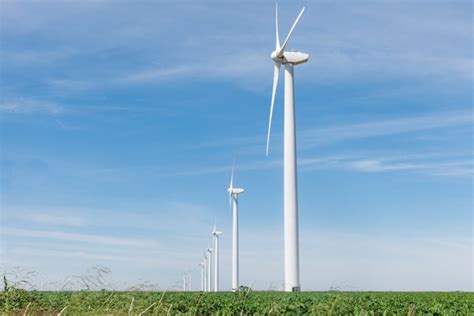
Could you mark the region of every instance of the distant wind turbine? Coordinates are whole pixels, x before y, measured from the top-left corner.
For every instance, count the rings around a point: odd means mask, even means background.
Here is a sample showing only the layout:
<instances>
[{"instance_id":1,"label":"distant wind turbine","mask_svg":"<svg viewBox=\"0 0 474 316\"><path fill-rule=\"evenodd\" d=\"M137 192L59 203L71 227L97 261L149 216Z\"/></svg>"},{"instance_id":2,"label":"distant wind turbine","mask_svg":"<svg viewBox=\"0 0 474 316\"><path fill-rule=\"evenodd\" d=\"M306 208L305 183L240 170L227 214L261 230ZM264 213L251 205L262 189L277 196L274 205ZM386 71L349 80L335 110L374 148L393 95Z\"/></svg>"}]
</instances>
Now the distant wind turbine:
<instances>
[{"instance_id":1,"label":"distant wind turbine","mask_svg":"<svg viewBox=\"0 0 474 316\"><path fill-rule=\"evenodd\" d=\"M267 138L266 154L268 157L269 144L271 127L275 96L279 76L280 66L285 64L284 109L284 251L285 287L285 291L300 291L299 260L298 219L297 176L296 143L295 118L294 77L293 66L308 62L309 54L298 52L286 52L285 49L288 42L305 9L303 7L293 24L289 32L282 45L280 46L278 26L278 7L276 7L276 44L275 51L271 52L271 57L275 63L270 111Z\"/></svg>"},{"instance_id":2,"label":"distant wind turbine","mask_svg":"<svg viewBox=\"0 0 474 316\"><path fill-rule=\"evenodd\" d=\"M212 257L212 253L213 249L209 247L206 250L208 254L207 271L207 291L210 292L211 292L212 288L211 287L212 283L211 282L211 273Z\"/></svg>"},{"instance_id":3,"label":"distant wind turbine","mask_svg":"<svg viewBox=\"0 0 474 316\"><path fill-rule=\"evenodd\" d=\"M186 291L187 290L186 279L186 273L184 273L183 276L183 291Z\"/></svg>"},{"instance_id":4,"label":"distant wind turbine","mask_svg":"<svg viewBox=\"0 0 474 316\"><path fill-rule=\"evenodd\" d=\"M240 188L234 188L233 186L234 164L232 170L229 188L228 188L230 203L232 208L233 216L232 246L232 290L237 292L239 285L239 273L238 242L238 195L244 192L244 189Z\"/></svg>"},{"instance_id":5,"label":"distant wind turbine","mask_svg":"<svg viewBox=\"0 0 474 316\"><path fill-rule=\"evenodd\" d=\"M208 288L208 281L207 281L209 276L208 275L208 267L207 269L209 259L208 256L207 250L205 250L204 253L204 290L205 292L209 291Z\"/></svg>"},{"instance_id":6,"label":"distant wind turbine","mask_svg":"<svg viewBox=\"0 0 474 316\"><path fill-rule=\"evenodd\" d=\"M204 260L202 261L200 262L202 263L197 264L200 266L201 270L201 291L204 292L205 290L205 264Z\"/></svg>"},{"instance_id":7,"label":"distant wind turbine","mask_svg":"<svg viewBox=\"0 0 474 316\"><path fill-rule=\"evenodd\" d=\"M214 238L214 288L214 292L218 292L219 290L219 236L223 233L221 232L216 230L216 225L214 225L214 228L212 233Z\"/></svg>"}]
</instances>

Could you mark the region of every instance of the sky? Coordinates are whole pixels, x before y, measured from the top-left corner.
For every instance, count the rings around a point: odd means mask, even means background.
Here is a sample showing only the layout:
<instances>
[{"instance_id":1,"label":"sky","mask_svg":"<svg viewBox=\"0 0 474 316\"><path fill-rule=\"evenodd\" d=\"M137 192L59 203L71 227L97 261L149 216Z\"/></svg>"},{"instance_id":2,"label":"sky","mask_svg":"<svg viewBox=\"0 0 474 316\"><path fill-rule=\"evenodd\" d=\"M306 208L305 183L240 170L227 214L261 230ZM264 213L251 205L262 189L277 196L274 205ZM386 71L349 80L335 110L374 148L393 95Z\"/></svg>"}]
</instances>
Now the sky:
<instances>
[{"instance_id":1,"label":"sky","mask_svg":"<svg viewBox=\"0 0 474 316\"><path fill-rule=\"evenodd\" d=\"M0 266L12 278L27 280L36 289L58 289L79 275L93 274L95 265L110 268L106 286L121 289L141 284L163 289L178 289L184 272L192 270L194 290L199 288L199 263L210 239L214 222L221 231L221 289L230 290L231 216L227 191L231 167L235 160L235 184L246 189L239 199L240 251L240 283L260 290L281 289L283 282L283 79L277 90L269 157L264 156L273 71L270 55L275 46L275 2L271 1L52 1L4 1L0 2L1 31L0 80L1 164ZM284 38L302 5L307 8L287 48L310 54L309 63L295 67L301 278L301 290L473 290L473 88L473 19L472 1L280 1L280 38Z\"/></svg>"}]
</instances>

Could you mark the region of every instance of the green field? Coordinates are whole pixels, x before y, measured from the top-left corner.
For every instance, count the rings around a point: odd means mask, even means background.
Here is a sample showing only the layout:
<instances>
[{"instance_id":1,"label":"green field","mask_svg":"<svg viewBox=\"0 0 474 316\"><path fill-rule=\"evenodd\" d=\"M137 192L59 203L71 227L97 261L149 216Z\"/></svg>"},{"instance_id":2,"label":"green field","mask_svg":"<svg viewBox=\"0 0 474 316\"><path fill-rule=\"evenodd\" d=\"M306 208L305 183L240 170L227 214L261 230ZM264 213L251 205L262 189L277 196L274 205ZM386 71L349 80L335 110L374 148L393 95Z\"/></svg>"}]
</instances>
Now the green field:
<instances>
[{"instance_id":1,"label":"green field","mask_svg":"<svg viewBox=\"0 0 474 316\"><path fill-rule=\"evenodd\" d=\"M247 290L237 293L224 292L220 293L178 292L123 292L99 291L57 292L41 292L12 289L6 292L0 292L0 304L3 315L69 315L229 315L277 315L281 314L298 315L474 315L474 293L454 292L342 292L335 291L325 292L284 293L280 292L255 292Z\"/></svg>"}]
</instances>

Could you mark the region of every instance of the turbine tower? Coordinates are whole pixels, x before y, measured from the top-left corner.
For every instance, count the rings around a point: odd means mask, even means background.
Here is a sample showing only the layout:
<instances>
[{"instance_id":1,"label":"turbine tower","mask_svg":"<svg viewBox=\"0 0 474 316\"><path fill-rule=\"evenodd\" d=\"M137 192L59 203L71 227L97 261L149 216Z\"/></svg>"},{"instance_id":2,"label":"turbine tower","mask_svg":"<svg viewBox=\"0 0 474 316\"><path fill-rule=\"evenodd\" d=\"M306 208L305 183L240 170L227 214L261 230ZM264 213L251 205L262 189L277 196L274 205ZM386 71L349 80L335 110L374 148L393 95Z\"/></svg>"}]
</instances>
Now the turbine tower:
<instances>
[{"instance_id":1,"label":"turbine tower","mask_svg":"<svg viewBox=\"0 0 474 316\"><path fill-rule=\"evenodd\" d=\"M219 290L219 236L223 233L219 231L216 231L216 225L214 225L214 228L212 233L214 238L214 288L214 292L218 292Z\"/></svg>"},{"instance_id":2,"label":"turbine tower","mask_svg":"<svg viewBox=\"0 0 474 316\"><path fill-rule=\"evenodd\" d=\"M205 290L205 264L204 259L202 262L198 264L200 266L201 270L201 291L204 292Z\"/></svg>"},{"instance_id":3,"label":"turbine tower","mask_svg":"<svg viewBox=\"0 0 474 316\"><path fill-rule=\"evenodd\" d=\"M183 291L186 291L187 290L186 279L186 273L184 273L183 276Z\"/></svg>"},{"instance_id":4,"label":"turbine tower","mask_svg":"<svg viewBox=\"0 0 474 316\"><path fill-rule=\"evenodd\" d=\"M244 189L240 188L233 188L233 181L234 167L233 165L231 174L230 185L228 189L231 207L232 207L233 217L232 245L232 291L237 291L239 287L239 269L238 246L238 195L244 192Z\"/></svg>"},{"instance_id":5,"label":"turbine tower","mask_svg":"<svg viewBox=\"0 0 474 316\"><path fill-rule=\"evenodd\" d=\"M204 253L204 260L203 258L204 266L204 291L207 292L208 290L208 281L207 281L209 276L208 275L208 270L207 268L209 259L208 257L207 250L205 250Z\"/></svg>"},{"instance_id":6,"label":"turbine tower","mask_svg":"<svg viewBox=\"0 0 474 316\"><path fill-rule=\"evenodd\" d=\"M269 143L275 96L281 64L285 65L284 76L285 74L284 97L284 263L285 291L300 292L299 261L298 213L297 182L296 136L295 125L294 70L295 65L306 63L309 58L309 54L298 52L286 52L285 49L289 39L291 36L305 9L303 7L293 24L289 32L282 45L280 46L278 26L278 7L276 7L276 48L271 54L271 58L275 63L271 102L267 138L266 155L268 156Z\"/></svg>"},{"instance_id":7,"label":"turbine tower","mask_svg":"<svg viewBox=\"0 0 474 316\"><path fill-rule=\"evenodd\" d=\"M207 291L210 292L211 292L212 288L211 287L212 283L211 282L211 271L212 257L212 253L213 249L208 247L206 250L208 255L207 270Z\"/></svg>"}]
</instances>

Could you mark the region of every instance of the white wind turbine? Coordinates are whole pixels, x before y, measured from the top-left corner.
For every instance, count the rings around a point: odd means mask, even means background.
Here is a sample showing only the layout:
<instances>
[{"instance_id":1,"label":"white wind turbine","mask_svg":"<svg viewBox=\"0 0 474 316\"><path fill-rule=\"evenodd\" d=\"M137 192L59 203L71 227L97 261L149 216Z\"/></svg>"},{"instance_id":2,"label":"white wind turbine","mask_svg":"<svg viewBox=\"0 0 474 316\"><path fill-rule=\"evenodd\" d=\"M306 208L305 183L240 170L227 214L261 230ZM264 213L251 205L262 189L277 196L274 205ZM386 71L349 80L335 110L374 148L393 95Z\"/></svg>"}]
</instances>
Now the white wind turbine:
<instances>
[{"instance_id":1,"label":"white wind turbine","mask_svg":"<svg viewBox=\"0 0 474 316\"><path fill-rule=\"evenodd\" d=\"M205 250L204 253L203 264L204 262L204 291L207 292L208 290L208 281L207 281L209 276L208 275L208 262L209 260L207 250Z\"/></svg>"},{"instance_id":2,"label":"white wind turbine","mask_svg":"<svg viewBox=\"0 0 474 316\"><path fill-rule=\"evenodd\" d=\"M187 285L188 289L188 291L192 291L192 271L191 269L188 273L188 277L189 281Z\"/></svg>"},{"instance_id":3,"label":"white wind turbine","mask_svg":"<svg viewBox=\"0 0 474 316\"><path fill-rule=\"evenodd\" d=\"M214 288L214 292L218 292L219 290L219 236L223 233L221 232L216 230L216 225L214 225L214 228L212 234L214 238Z\"/></svg>"},{"instance_id":4,"label":"white wind turbine","mask_svg":"<svg viewBox=\"0 0 474 316\"><path fill-rule=\"evenodd\" d=\"M186 291L187 290L186 277L186 273L184 273L183 276L183 291Z\"/></svg>"},{"instance_id":5,"label":"white wind turbine","mask_svg":"<svg viewBox=\"0 0 474 316\"><path fill-rule=\"evenodd\" d=\"M200 266L201 270L201 291L204 292L205 288L205 261L203 260L202 262L198 264Z\"/></svg>"},{"instance_id":6,"label":"white wind turbine","mask_svg":"<svg viewBox=\"0 0 474 316\"><path fill-rule=\"evenodd\" d=\"M212 277L211 273L212 257L212 253L213 249L209 247L206 249L207 255L207 259L208 257L207 264L207 291L210 292L211 292L212 288L211 287L212 283L211 282Z\"/></svg>"},{"instance_id":7,"label":"white wind turbine","mask_svg":"<svg viewBox=\"0 0 474 316\"><path fill-rule=\"evenodd\" d=\"M239 285L239 268L238 264L239 260L238 255L238 195L244 192L244 189L240 188L233 188L233 181L234 167L233 165L232 170L230 182L230 185L228 189L231 207L232 207L233 217L232 245L232 290L237 292Z\"/></svg>"},{"instance_id":8,"label":"white wind turbine","mask_svg":"<svg viewBox=\"0 0 474 316\"><path fill-rule=\"evenodd\" d=\"M269 143L274 103L280 68L281 64L285 65L284 108L284 247L285 291L300 291L299 264L298 216L297 183L296 137L295 124L294 79L294 73L293 69L295 65L303 64L308 61L310 55L299 52L286 52L285 49L289 39L291 36L305 9L304 6L298 15L282 45L280 46L278 26L278 7L276 7L276 50L272 52L271 57L275 63L270 112L267 137L266 155L268 156Z\"/></svg>"}]
</instances>

